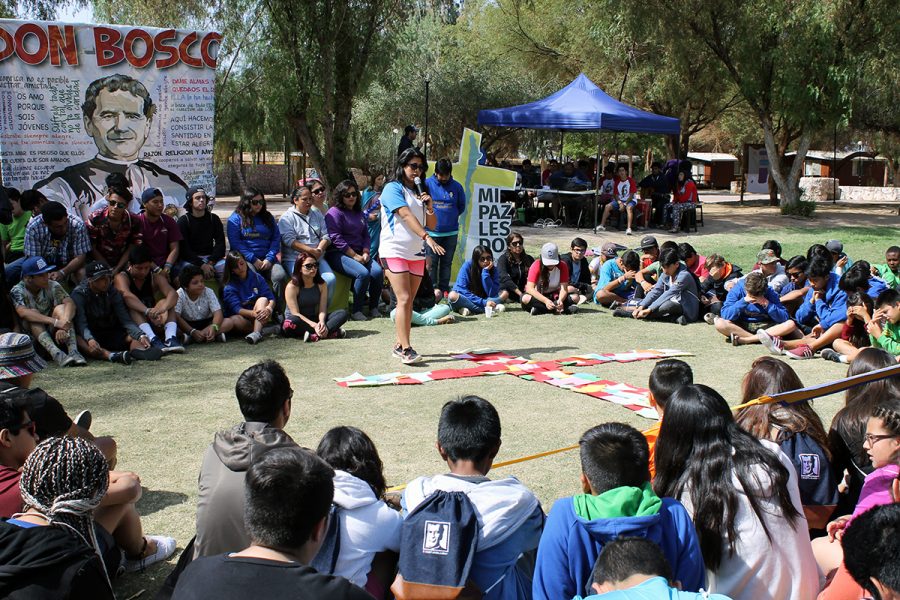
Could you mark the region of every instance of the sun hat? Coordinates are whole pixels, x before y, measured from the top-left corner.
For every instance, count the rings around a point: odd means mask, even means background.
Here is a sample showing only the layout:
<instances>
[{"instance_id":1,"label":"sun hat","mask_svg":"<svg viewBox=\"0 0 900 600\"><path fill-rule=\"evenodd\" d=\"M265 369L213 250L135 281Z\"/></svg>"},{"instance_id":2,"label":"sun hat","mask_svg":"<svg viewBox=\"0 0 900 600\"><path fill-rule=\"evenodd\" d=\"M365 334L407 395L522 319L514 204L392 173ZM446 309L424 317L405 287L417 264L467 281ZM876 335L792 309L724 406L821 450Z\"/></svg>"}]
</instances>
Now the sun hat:
<instances>
[{"instance_id":1,"label":"sun hat","mask_svg":"<svg viewBox=\"0 0 900 600\"><path fill-rule=\"evenodd\" d=\"M618 256L618 252L627 249L627 247L613 242L607 242L602 245L601 250L601 254L608 259L612 258L616 258Z\"/></svg>"},{"instance_id":2,"label":"sun hat","mask_svg":"<svg viewBox=\"0 0 900 600\"><path fill-rule=\"evenodd\" d=\"M22 263L21 272L22 276L33 276L51 272L58 268L54 265L48 265L44 258L39 256L34 256L24 259L26 260Z\"/></svg>"},{"instance_id":3,"label":"sun hat","mask_svg":"<svg viewBox=\"0 0 900 600\"><path fill-rule=\"evenodd\" d=\"M541 253L541 262L545 265L550 266L559 264L559 254L557 245L551 242L548 242L542 246Z\"/></svg>"},{"instance_id":4,"label":"sun hat","mask_svg":"<svg viewBox=\"0 0 900 600\"><path fill-rule=\"evenodd\" d=\"M779 259L775 254L774 250L770 249L764 249L759 251L757 255L757 262L762 265L766 264L770 264L779 261Z\"/></svg>"},{"instance_id":5,"label":"sun hat","mask_svg":"<svg viewBox=\"0 0 900 600\"><path fill-rule=\"evenodd\" d=\"M35 373L44 369L47 364L36 354L31 338L27 335L16 333L5 333L0 336L0 379L11 379Z\"/></svg>"}]
</instances>

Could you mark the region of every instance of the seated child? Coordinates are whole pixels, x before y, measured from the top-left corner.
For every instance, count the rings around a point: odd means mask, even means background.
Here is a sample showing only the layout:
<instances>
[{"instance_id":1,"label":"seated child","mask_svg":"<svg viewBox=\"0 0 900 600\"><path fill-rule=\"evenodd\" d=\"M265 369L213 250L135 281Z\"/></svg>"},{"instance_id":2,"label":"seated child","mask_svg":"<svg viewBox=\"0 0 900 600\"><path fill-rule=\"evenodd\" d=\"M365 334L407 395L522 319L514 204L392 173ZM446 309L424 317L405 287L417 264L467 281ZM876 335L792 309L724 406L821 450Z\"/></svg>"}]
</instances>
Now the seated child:
<instances>
[{"instance_id":1,"label":"seated child","mask_svg":"<svg viewBox=\"0 0 900 600\"><path fill-rule=\"evenodd\" d=\"M650 391L649 400L659 416L661 422L664 417L665 407L670 397L681 387L693 384L693 375L692 370L686 362L678 359L664 359L657 362L650 374L648 386ZM648 442L649 448L649 462L650 480L655 476L655 443L658 432L658 427L653 434L643 433Z\"/></svg>"},{"instance_id":2,"label":"seated child","mask_svg":"<svg viewBox=\"0 0 900 600\"><path fill-rule=\"evenodd\" d=\"M618 308L614 314L616 316L631 316L637 319L642 319L675 322L684 325L697 320L699 313L698 289L695 277L679 259L677 249L667 249L662 251L659 262L662 270L659 280L641 301L637 307Z\"/></svg>"},{"instance_id":3,"label":"seated child","mask_svg":"<svg viewBox=\"0 0 900 600\"><path fill-rule=\"evenodd\" d=\"M412 321L412 326L429 326L456 323L454 316L450 314L452 310L449 304L436 302L435 290L429 273L426 269L421 279L419 287L413 302ZM396 318L396 296L391 288L387 288L390 298L390 317L393 322Z\"/></svg>"},{"instance_id":4,"label":"seated child","mask_svg":"<svg viewBox=\"0 0 900 600\"><path fill-rule=\"evenodd\" d=\"M741 268L729 262L720 254L711 254L707 256L705 265L709 273L707 279L700 284L700 301L706 311L714 315L718 315L730 289L735 285L736 280L740 279L743 275Z\"/></svg>"},{"instance_id":5,"label":"seated child","mask_svg":"<svg viewBox=\"0 0 900 600\"><path fill-rule=\"evenodd\" d=\"M251 344L258 344L266 334L277 334L280 328L276 325L268 325L273 319L276 302L274 294L265 279L257 272L249 268L244 258L238 251L232 250L226 256L226 266L224 275L223 300L226 315L233 318L233 328L237 333L245 334L245 341Z\"/></svg>"},{"instance_id":6,"label":"seated child","mask_svg":"<svg viewBox=\"0 0 900 600\"><path fill-rule=\"evenodd\" d=\"M871 346L871 341L867 329L867 325L871 320L874 313L874 303L871 297L866 293L857 291L848 294L847 305L847 316L842 329L840 337L834 341L831 348L825 348L820 352L823 359L846 364L852 362L863 348Z\"/></svg>"},{"instance_id":7,"label":"seated child","mask_svg":"<svg viewBox=\"0 0 900 600\"><path fill-rule=\"evenodd\" d=\"M301 338L309 343L328 338L343 338L347 335L342 328L350 316L346 309L338 309L331 312L327 312L329 295L326 282L318 271L320 263L315 255L303 251L298 254L284 294L286 309L284 317L282 333L287 337Z\"/></svg>"},{"instance_id":8,"label":"seated child","mask_svg":"<svg viewBox=\"0 0 900 600\"><path fill-rule=\"evenodd\" d=\"M873 346L880 348L896 356L900 356L900 291L892 289L881 293L875 303L876 309L872 319L867 323L867 329Z\"/></svg>"},{"instance_id":9,"label":"seated child","mask_svg":"<svg viewBox=\"0 0 900 600\"><path fill-rule=\"evenodd\" d=\"M614 303L624 304L633 298L637 289L636 275L640 267L640 258L635 251L628 250L620 257L615 257L604 262L601 267L594 297L594 302L610 308Z\"/></svg>"},{"instance_id":10,"label":"seated child","mask_svg":"<svg viewBox=\"0 0 900 600\"><path fill-rule=\"evenodd\" d=\"M587 243L583 238L577 237L571 241L571 252L560 255L560 259L566 263L570 274L570 281L568 286L568 290L570 295L578 294L578 304L582 304L594 295L594 288L591 282L590 267L587 258L585 258L585 253L587 249Z\"/></svg>"},{"instance_id":11,"label":"seated child","mask_svg":"<svg viewBox=\"0 0 900 600\"><path fill-rule=\"evenodd\" d=\"M686 592L679 590L680 582L673 580L671 569L659 546L651 541L637 537L622 537L609 542L600 553L591 575L592 589L598 594L585 597L576 596L574 600L656 600L660 599L679 600L730 600L727 596L702 592Z\"/></svg>"},{"instance_id":12,"label":"seated child","mask_svg":"<svg viewBox=\"0 0 900 600\"><path fill-rule=\"evenodd\" d=\"M178 275L180 287L177 291L177 302L174 310L178 326L184 335L184 343L226 342L226 333L233 328L234 317L224 318L222 308L215 292L205 285L205 277L201 267L188 263Z\"/></svg>"},{"instance_id":13,"label":"seated child","mask_svg":"<svg viewBox=\"0 0 900 600\"><path fill-rule=\"evenodd\" d=\"M833 272L839 276L852 266L853 262L845 252L843 252L843 243L839 240L833 239L827 241L824 246L830 252L833 263Z\"/></svg>"},{"instance_id":14,"label":"seated child","mask_svg":"<svg viewBox=\"0 0 900 600\"><path fill-rule=\"evenodd\" d=\"M501 313L505 308L503 304L509 297L509 293L505 290L501 290L499 272L489 248L479 245L473 249L471 259L464 262L459 271L453 289L448 295L448 301L451 307L463 316L468 316L472 314L484 314L488 308Z\"/></svg>"},{"instance_id":15,"label":"seated child","mask_svg":"<svg viewBox=\"0 0 900 600\"><path fill-rule=\"evenodd\" d=\"M789 282L781 288L780 295L780 300L792 317L793 317L809 289L809 284L807 283L806 270L808 266L808 262L805 256L797 255L788 260L785 269Z\"/></svg>"},{"instance_id":16,"label":"seated child","mask_svg":"<svg viewBox=\"0 0 900 600\"><path fill-rule=\"evenodd\" d=\"M498 412L488 401L476 396L467 396L444 404L439 422L437 446L439 454L449 467L449 474L414 479L404 490L401 503L406 516L435 491L464 492L477 512L478 534L470 578L484 594L485 600L527 598L532 576L533 555L538 546L545 517L539 502L533 493L512 476L492 481L486 476L501 445L501 427Z\"/></svg>"},{"instance_id":17,"label":"seated child","mask_svg":"<svg viewBox=\"0 0 900 600\"><path fill-rule=\"evenodd\" d=\"M605 423L588 430L579 441L582 467L581 486L583 493L557 500L551 510L540 542L534 576L533 600L554 600L591 592L591 569L603 547L611 541L623 535L643 537L659 545L673 568L674 579L680 581L686 590L697 591L705 584L704 564L695 528L687 511L678 500L658 497L650 486L648 468L648 445L643 435L632 427L621 423Z\"/></svg>"},{"instance_id":18,"label":"seated child","mask_svg":"<svg viewBox=\"0 0 900 600\"><path fill-rule=\"evenodd\" d=\"M567 265L559 260L558 248L555 243L549 242L542 246L540 260L535 260L529 269L524 293L521 303L523 310L529 311L532 316L543 314L573 314L577 312L578 306L568 292L569 273Z\"/></svg>"},{"instance_id":19,"label":"seated child","mask_svg":"<svg viewBox=\"0 0 900 600\"><path fill-rule=\"evenodd\" d=\"M768 285L765 274L759 271L753 271L744 278L738 281L728 294L718 317L713 320L716 330L724 335L734 346L759 343L759 338L755 335L758 330L790 320L789 314L780 301L778 293Z\"/></svg>"},{"instance_id":20,"label":"seated child","mask_svg":"<svg viewBox=\"0 0 900 600\"><path fill-rule=\"evenodd\" d=\"M872 265L872 273L881 277L891 289L896 289L900 288L900 246L891 246L886 250L885 257L885 264L880 264Z\"/></svg>"},{"instance_id":21,"label":"seated child","mask_svg":"<svg viewBox=\"0 0 900 600\"><path fill-rule=\"evenodd\" d=\"M868 294L874 301L881 292L889 288L887 284L881 277L872 274L872 269L869 263L863 260L857 261L842 274L839 281L839 286L848 294L855 291L860 291Z\"/></svg>"}]
</instances>

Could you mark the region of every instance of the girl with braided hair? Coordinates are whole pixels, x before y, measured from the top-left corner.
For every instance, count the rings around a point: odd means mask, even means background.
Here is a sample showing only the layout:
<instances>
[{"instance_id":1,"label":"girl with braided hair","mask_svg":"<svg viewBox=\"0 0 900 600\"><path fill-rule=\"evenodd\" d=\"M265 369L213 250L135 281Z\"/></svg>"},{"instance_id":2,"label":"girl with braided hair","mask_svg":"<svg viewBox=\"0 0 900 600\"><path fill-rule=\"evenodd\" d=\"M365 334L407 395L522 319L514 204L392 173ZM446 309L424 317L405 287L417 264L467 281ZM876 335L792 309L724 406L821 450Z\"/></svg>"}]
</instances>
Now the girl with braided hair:
<instances>
[{"instance_id":1,"label":"girl with braided hair","mask_svg":"<svg viewBox=\"0 0 900 600\"><path fill-rule=\"evenodd\" d=\"M98 548L92 516L106 493L109 483L108 463L96 445L82 439L65 436L49 438L37 446L24 465L20 482L21 494L27 510L0 524L0 596L13 599L110 599L114 597Z\"/></svg>"}]
</instances>

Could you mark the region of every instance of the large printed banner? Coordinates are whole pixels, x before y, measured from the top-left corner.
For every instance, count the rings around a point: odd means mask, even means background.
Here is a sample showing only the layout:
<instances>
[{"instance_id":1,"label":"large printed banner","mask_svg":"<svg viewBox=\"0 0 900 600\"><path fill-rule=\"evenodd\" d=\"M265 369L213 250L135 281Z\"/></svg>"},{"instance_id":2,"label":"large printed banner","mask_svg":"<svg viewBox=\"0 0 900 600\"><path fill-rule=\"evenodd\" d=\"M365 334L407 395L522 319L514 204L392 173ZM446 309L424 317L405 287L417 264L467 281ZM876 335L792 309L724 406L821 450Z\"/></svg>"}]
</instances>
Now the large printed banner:
<instances>
[{"instance_id":1,"label":"large printed banner","mask_svg":"<svg viewBox=\"0 0 900 600\"><path fill-rule=\"evenodd\" d=\"M126 175L137 199L147 187L161 189L168 204L183 205L187 186L201 185L214 195L213 155L215 66L221 37L218 33L149 28L32 21L0 20L0 164L4 184L21 190L33 188L66 205L73 215L86 215L92 205L103 196L106 176L115 171Z\"/></svg>"}]
</instances>

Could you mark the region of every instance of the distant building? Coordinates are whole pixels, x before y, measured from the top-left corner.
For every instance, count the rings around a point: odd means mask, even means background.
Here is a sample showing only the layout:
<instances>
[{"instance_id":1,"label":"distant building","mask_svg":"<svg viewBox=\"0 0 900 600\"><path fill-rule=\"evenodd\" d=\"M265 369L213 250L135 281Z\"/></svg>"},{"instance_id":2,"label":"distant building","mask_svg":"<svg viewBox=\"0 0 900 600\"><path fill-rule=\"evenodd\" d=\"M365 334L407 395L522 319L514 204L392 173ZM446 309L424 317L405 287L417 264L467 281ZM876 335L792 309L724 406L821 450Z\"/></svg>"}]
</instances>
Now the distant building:
<instances>
[{"instance_id":1,"label":"distant building","mask_svg":"<svg viewBox=\"0 0 900 600\"><path fill-rule=\"evenodd\" d=\"M719 189L730 189L731 182L739 178L741 173L739 159L732 154L705 152L688 152L687 157L693 164L693 177L698 184L705 187Z\"/></svg>"},{"instance_id":2,"label":"distant building","mask_svg":"<svg viewBox=\"0 0 900 600\"><path fill-rule=\"evenodd\" d=\"M804 160L803 171L803 176L810 177L832 177L833 169L836 163L837 177L840 185L847 186L863 186L876 187L885 185L886 157L876 156L868 152L837 152L836 154L831 151L809 150ZM796 156L796 152L786 152L787 165L791 165Z\"/></svg>"}]
</instances>

